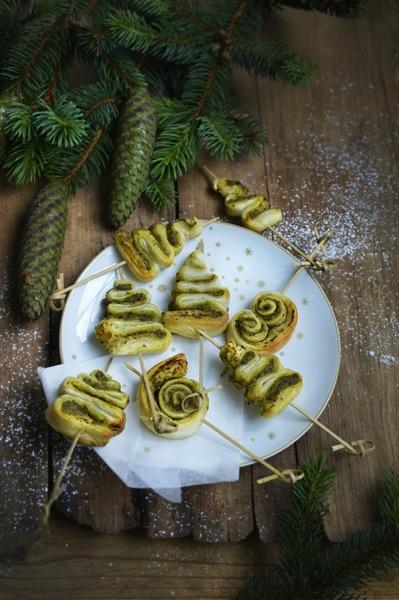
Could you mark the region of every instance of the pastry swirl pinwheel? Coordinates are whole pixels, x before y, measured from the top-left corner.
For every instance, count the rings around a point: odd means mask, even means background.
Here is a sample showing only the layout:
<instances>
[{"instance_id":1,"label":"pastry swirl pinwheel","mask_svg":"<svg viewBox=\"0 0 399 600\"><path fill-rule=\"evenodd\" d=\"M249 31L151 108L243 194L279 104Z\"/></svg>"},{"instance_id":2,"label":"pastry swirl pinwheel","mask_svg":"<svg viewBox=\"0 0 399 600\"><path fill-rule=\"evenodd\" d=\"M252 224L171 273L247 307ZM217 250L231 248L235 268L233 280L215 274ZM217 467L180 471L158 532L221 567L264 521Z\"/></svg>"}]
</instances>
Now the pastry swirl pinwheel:
<instances>
[{"instance_id":1,"label":"pastry swirl pinwheel","mask_svg":"<svg viewBox=\"0 0 399 600\"><path fill-rule=\"evenodd\" d=\"M81 374L77 377L66 377L58 389L59 395L53 404L48 407L45 414L47 421L51 427L69 439L73 439L80 432L78 443L90 446L104 446L114 436L123 430L126 419L124 409L128 405L129 398L127 394L121 391L121 385L107 374L100 370L95 370L88 374Z\"/></svg>"},{"instance_id":2,"label":"pastry swirl pinwheel","mask_svg":"<svg viewBox=\"0 0 399 600\"><path fill-rule=\"evenodd\" d=\"M184 354L180 353L157 364L148 371L147 375L154 399L148 397L145 382L141 381L138 389L137 396L139 407L140 418L144 425L158 435L172 439L178 439L190 436L197 431L201 424L201 420L205 415L208 409L209 401L207 394L201 392L199 383L186 377L188 366L187 360ZM155 401L155 406L151 406L152 401Z\"/></svg>"},{"instance_id":3,"label":"pastry swirl pinwheel","mask_svg":"<svg viewBox=\"0 0 399 600\"><path fill-rule=\"evenodd\" d=\"M154 353L163 351L170 345L172 338L171 334L162 323L162 313L155 305L151 304L151 295L146 289L137 289L131 280L119 279L114 282L113 288L107 292L105 300L105 317L96 327L95 331L96 337L105 347L109 353L116 355L132 355L140 353Z\"/></svg>"},{"instance_id":4,"label":"pastry swirl pinwheel","mask_svg":"<svg viewBox=\"0 0 399 600\"><path fill-rule=\"evenodd\" d=\"M273 226L282 221L282 217L281 210L277 208L271 208L268 200L266 196L257 194L251 195L247 187L238 181L232 181L224 178L212 177L212 188L222 195L225 201L225 205L226 211L229 216L240 217L244 226L259 233L265 231L268 227Z\"/></svg>"},{"instance_id":5,"label":"pastry swirl pinwheel","mask_svg":"<svg viewBox=\"0 0 399 600\"><path fill-rule=\"evenodd\" d=\"M220 349L220 356L229 371L230 379L235 386L244 390L244 397L249 404L254 404L259 407L261 416L270 417L279 413L295 398L302 388L302 377L299 373L283 367L278 357L271 354L265 356L236 344L235 340L230 340Z\"/></svg>"},{"instance_id":6,"label":"pastry swirl pinwheel","mask_svg":"<svg viewBox=\"0 0 399 600\"><path fill-rule=\"evenodd\" d=\"M171 300L168 311L164 313L164 325L171 331L185 337L198 338L197 328L205 331L210 335L214 336L224 331L228 323L229 292L227 288L222 287L217 276L209 270L204 262L204 247L202 241L195 251L191 253L177 273Z\"/></svg>"},{"instance_id":7,"label":"pastry swirl pinwheel","mask_svg":"<svg viewBox=\"0 0 399 600\"><path fill-rule=\"evenodd\" d=\"M245 348L254 350L259 353L263 354L277 351L291 338L298 320L298 314L296 306L292 300L285 295L274 292L265 291L256 295L251 304L251 308L236 313L232 318L227 329L227 337Z\"/></svg>"},{"instance_id":8,"label":"pastry swirl pinwheel","mask_svg":"<svg viewBox=\"0 0 399 600\"><path fill-rule=\"evenodd\" d=\"M187 239L191 239L200 235L202 231L201 221L194 217L186 220L179 219L165 224L155 224L147 228L135 228L131 232L119 231L115 234L115 245L131 271L140 281L151 281L156 277L160 270L171 266L176 256L182 249Z\"/></svg>"}]
</instances>

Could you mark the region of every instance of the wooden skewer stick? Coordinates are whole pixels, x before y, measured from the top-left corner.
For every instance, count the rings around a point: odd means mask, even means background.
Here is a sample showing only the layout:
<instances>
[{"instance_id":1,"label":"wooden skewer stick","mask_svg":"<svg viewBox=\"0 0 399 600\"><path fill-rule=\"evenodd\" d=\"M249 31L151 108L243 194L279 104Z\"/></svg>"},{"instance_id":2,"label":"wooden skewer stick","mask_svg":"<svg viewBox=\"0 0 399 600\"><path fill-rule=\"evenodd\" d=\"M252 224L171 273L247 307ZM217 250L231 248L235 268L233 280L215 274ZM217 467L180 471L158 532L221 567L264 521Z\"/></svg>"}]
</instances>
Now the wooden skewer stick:
<instances>
[{"instance_id":1,"label":"wooden skewer stick","mask_svg":"<svg viewBox=\"0 0 399 600\"><path fill-rule=\"evenodd\" d=\"M291 286L296 279L299 275L306 267L298 262L296 266L296 270L294 273L282 289L280 293L285 293L289 286ZM316 255L318 251L324 247L326 240L322 239L308 256L305 255L307 261L311 262Z\"/></svg>"},{"instance_id":2,"label":"wooden skewer stick","mask_svg":"<svg viewBox=\"0 0 399 600\"><path fill-rule=\"evenodd\" d=\"M346 441L322 423L308 413L302 408L292 402L288 403L296 410L314 424L316 425L340 443L339 448L335 447L336 449L340 449L343 447L350 453L355 455L362 456L366 453L372 451L371 449L367 449L367 451L361 449L357 450L356 448L357 442L352 442L350 443ZM371 442L368 439L367 442ZM372 441L371 444L374 445ZM334 452L334 445L333 450Z\"/></svg>"},{"instance_id":3,"label":"wooden skewer stick","mask_svg":"<svg viewBox=\"0 0 399 600\"><path fill-rule=\"evenodd\" d=\"M76 434L73 440L65 457L63 465L59 473L53 488L49 499L44 508L44 514L42 522L42 526L45 527L47 526L50 515L51 507L57 500L64 490L63 486L61 484L63 478L81 434L81 429Z\"/></svg>"},{"instance_id":4,"label":"wooden skewer stick","mask_svg":"<svg viewBox=\"0 0 399 600\"><path fill-rule=\"evenodd\" d=\"M199 329L196 329L200 336L206 339L217 348L220 349L222 348L222 345L217 342L211 337L203 331Z\"/></svg>"},{"instance_id":5,"label":"wooden skewer stick","mask_svg":"<svg viewBox=\"0 0 399 600\"><path fill-rule=\"evenodd\" d=\"M95 273L90 276L78 281L71 285L60 289L60 285L58 288L50 297L50 307L54 300L60 301L65 300L65 297L68 292L75 288L83 285L109 272L120 269L128 263L124 260L113 264ZM198 219L202 227L205 227L220 220L220 217L214 217L208 220ZM62 310L62 308L56 308L52 310Z\"/></svg>"},{"instance_id":6,"label":"wooden skewer stick","mask_svg":"<svg viewBox=\"0 0 399 600\"><path fill-rule=\"evenodd\" d=\"M279 479L287 483L295 483L299 479L303 477L299 476L295 476L295 480L286 475L285 476L283 471L281 471L254 453L228 434L220 429L212 423L203 417L201 420L203 424L204 424L210 428L222 437L227 440L238 448L253 459L261 464L273 473L275 474L267 480ZM289 470L285 472L292 472L295 470Z\"/></svg>"},{"instance_id":7,"label":"wooden skewer stick","mask_svg":"<svg viewBox=\"0 0 399 600\"><path fill-rule=\"evenodd\" d=\"M156 404L152 391L151 387L145 367L143 358L142 353L138 354L141 370L141 375L143 379L145 386L149 402L153 420L155 428L157 428L159 421L159 415L157 411Z\"/></svg>"},{"instance_id":8,"label":"wooden skewer stick","mask_svg":"<svg viewBox=\"0 0 399 600\"><path fill-rule=\"evenodd\" d=\"M355 448L359 448L359 454L362 458L366 454L373 452L375 449L375 443L371 440L366 439L362 439L351 442L351 445ZM342 444L332 445L332 451L335 452L347 448Z\"/></svg>"}]
</instances>

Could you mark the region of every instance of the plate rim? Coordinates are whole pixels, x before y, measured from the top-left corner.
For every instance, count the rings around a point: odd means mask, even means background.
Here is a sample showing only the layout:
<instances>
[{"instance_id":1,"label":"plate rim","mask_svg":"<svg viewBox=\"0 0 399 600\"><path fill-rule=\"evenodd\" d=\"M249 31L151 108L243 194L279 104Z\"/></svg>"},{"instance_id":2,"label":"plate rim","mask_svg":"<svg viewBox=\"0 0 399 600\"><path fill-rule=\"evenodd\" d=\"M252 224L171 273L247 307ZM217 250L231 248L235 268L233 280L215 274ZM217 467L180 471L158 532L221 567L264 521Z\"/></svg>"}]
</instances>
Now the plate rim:
<instances>
[{"instance_id":1,"label":"plate rim","mask_svg":"<svg viewBox=\"0 0 399 600\"><path fill-rule=\"evenodd\" d=\"M330 400L335 389L340 369L341 361L341 343L340 334L336 317L330 301L321 285L311 272L306 271L307 275L312 279L322 294L331 314L335 330L337 342L337 364L333 380L329 391L324 402L317 413L318 414L312 415L316 420L324 412ZM283 252L292 259L295 264L299 261L286 249L277 242L266 237L262 234L235 224L221 220L214 223L224 225L242 230L258 236L264 241L273 245ZM303 431L292 440L270 453L259 457L266 460L279 454L286 449L293 445L310 430L314 423L310 421ZM62 313L59 330L59 351L61 362L65 364L61 344L63 334L64 318L68 304L74 290L73 288L68 295ZM94 256L81 272L75 281L75 283L84 278L86 272L97 258L104 252L110 248L115 246L115 244L109 244ZM248 460L250 461L240 462L239 467L240 468L256 464L257 460Z\"/></svg>"}]
</instances>

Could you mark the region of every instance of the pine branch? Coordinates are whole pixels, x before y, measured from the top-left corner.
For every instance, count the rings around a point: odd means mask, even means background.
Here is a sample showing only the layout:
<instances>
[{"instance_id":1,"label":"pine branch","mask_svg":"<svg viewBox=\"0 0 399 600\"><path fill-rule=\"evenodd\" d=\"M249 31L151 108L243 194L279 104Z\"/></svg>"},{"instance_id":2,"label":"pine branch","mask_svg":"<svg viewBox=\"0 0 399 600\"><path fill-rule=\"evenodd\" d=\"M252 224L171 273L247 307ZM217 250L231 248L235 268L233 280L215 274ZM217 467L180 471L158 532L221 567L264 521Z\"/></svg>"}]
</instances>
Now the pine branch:
<instances>
[{"instance_id":1,"label":"pine branch","mask_svg":"<svg viewBox=\"0 0 399 600\"><path fill-rule=\"evenodd\" d=\"M43 139L60 148L68 148L80 144L84 139L86 134L87 124L83 118L83 113L73 102L65 97L59 97L50 108L44 101L39 101L39 106L43 108L34 112L33 118L37 131L42 135Z\"/></svg>"},{"instance_id":2,"label":"pine branch","mask_svg":"<svg viewBox=\"0 0 399 600\"><path fill-rule=\"evenodd\" d=\"M211 156L224 160L230 160L240 151L243 140L240 131L234 123L226 117L224 113L220 113L205 117L201 117L199 121L198 134L204 146Z\"/></svg>"},{"instance_id":3,"label":"pine branch","mask_svg":"<svg viewBox=\"0 0 399 600\"><path fill-rule=\"evenodd\" d=\"M159 209L165 207L172 206L176 200L176 192L173 180L167 179L157 179L152 177L151 172L149 178L143 192L150 200L153 205L154 206Z\"/></svg>"},{"instance_id":4,"label":"pine branch","mask_svg":"<svg viewBox=\"0 0 399 600\"><path fill-rule=\"evenodd\" d=\"M264 145L268 143L268 138L260 122L249 114L236 111L234 111L229 115L239 130L242 138L241 147L241 152L244 154L249 154L253 153L259 155L261 154Z\"/></svg>"},{"instance_id":5,"label":"pine branch","mask_svg":"<svg viewBox=\"0 0 399 600\"><path fill-rule=\"evenodd\" d=\"M19 140L23 142L27 142L31 141L33 134L33 120L32 116L33 114L32 107L20 102L14 101L9 107L5 109L5 130L10 136L16 140Z\"/></svg>"},{"instance_id":6,"label":"pine branch","mask_svg":"<svg viewBox=\"0 0 399 600\"><path fill-rule=\"evenodd\" d=\"M194 127L189 123L180 125L176 124L161 131L155 143L154 151L152 159L152 176L159 180L164 178L175 180L193 165L197 157L198 149Z\"/></svg>"},{"instance_id":7,"label":"pine branch","mask_svg":"<svg viewBox=\"0 0 399 600\"><path fill-rule=\"evenodd\" d=\"M5 171L8 180L18 186L24 185L36 181L39 177L43 175L45 167L49 161L49 149L44 146L40 141L34 138L27 142L13 141L9 141L6 158L3 163L3 167Z\"/></svg>"}]
</instances>

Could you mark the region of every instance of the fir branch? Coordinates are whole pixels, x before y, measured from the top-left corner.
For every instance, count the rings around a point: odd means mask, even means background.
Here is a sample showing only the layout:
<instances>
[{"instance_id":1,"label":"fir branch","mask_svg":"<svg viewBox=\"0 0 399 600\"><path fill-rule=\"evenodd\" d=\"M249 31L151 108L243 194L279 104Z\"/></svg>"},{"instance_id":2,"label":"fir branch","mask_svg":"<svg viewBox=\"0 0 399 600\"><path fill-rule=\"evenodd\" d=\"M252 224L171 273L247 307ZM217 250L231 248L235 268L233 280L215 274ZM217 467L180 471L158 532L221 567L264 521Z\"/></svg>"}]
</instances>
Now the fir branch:
<instances>
[{"instance_id":1,"label":"fir branch","mask_svg":"<svg viewBox=\"0 0 399 600\"><path fill-rule=\"evenodd\" d=\"M31 141L33 134L33 121L32 116L33 114L32 107L20 102L14 101L10 106L5 109L5 131L13 138L25 142Z\"/></svg>"},{"instance_id":2,"label":"fir branch","mask_svg":"<svg viewBox=\"0 0 399 600\"><path fill-rule=\"evenodd\" d=\"M168 4L170 9L177 15L182 17L205 31L210 33L214 33L218 30L217 23L211 21L211 16L208 12L205 16L204 11L200 11L197 5L192 4L191 6L187 7L181 2L169 2Z\"/></svg>"},{"instance_id":3,"label":"fir branch","mask_svg":"<svg viewBox=\"0 0 399 600\"><path fill-rule=\"evenodd\" d=\"M104 126L109 126L118 115L118 105L120 101L117 92L117 86L111 82L107 84L100 82L92 84L87 84L71 90L69 94L78 108L82 111L84 118L97 129Z\"/></svg>"},{"instance_id":4,"label":"fir branch","mask_svg":"<svg viewBox=\"0 0 399 600\"><path fill-rule=\"evenodd\" d=\"M229 115L241 133L241 152L244 154L248 154L253 153L258 155L262 154L263 146L269 142L265 131L259 121L247 113L242 113L238 111L233 111Z\"/></svg>"},{"instance_id":5,"label":"fir branch","mask_svg":"<svg viewBox=\"0 0 399 600\"><path fill-rule=\"evenodd\" d=\"M219 113L200 118L200 123L198 129L199 136L204 146L211 156L224 160L231 160L240 150L243 141L239 130L235 124L226 117L224 113Z\"/></svg>"},{"instance_id":6,"label":"fir branch","mask_svg":"<svg viewBox=\"0 0 399 600\"><path fill-rule=\"evenodd\" d=\"M101 82L105 85L110 82L116 85L119 92L126 94L132 86L140 85L145 82L145 78L136 65L132 57L119 50L104 56L99 60L94 63Z\"/></svg>"},{"instance_id":7,"label":"fir branch","mask_svg":"<svg viewBox=\"0 0 399 600\"><path fill-rule=\"evenodd\" d=\"M178 125L176 124L161 131L156 140L152 160L152 175L157 179L175 179L181 175L193 165L197 157L198 150L194 126L190 123Z\"/></svg>"},{"instance_id":8,"label":"fir branch","mask_svg":"<svg viewBox=\"0 0 399 600\"><path fill-rule=\"evenodd\" d=\"M67 148L77 145L82 142L85 137L87 124L84 120L82 111L70 100L65 97L59 97L51 107L43 101L38 101L43 110L38 110L34 112L33 118L36 129L49 143L62 148Z\"/></svg>"},{"instance_id":9,"label":"fir branch","mask_svg":"<svg viewBox=\"0 0 399 600\"><path fill-rule=\"evenodd\" d=\"M399 530L399 477L391 471L385 471L384 475L382 495L380 502L380 513L383 521L389 524L393 527Z\"/></svg>"},{"instance_id":10,"label":"fir branch","mask_svg":"<svg viewBox=\"0 0 399 600\"><path fill-rule=\"evenodd\" d=\"M7 154L3 164L6 174L8 180L18 186L24 185L35 181L43 174L45 167L49 160L49 150L45 147L36 139L32 139L28 142L10 141L8 147Z\"/></svg>"},{"instance_id":11,"label":"fir branch","mask_svg":"<svg viewBox=\"0 0 399 600\"><path fill-rule=\"evenodd\" d=\"M153 205L158 209L171 206L176 202L176 192L173 180L167 179L156 179L150 174L149 178L143 192L150 200Z\"/></svg>"}]
</instances>

